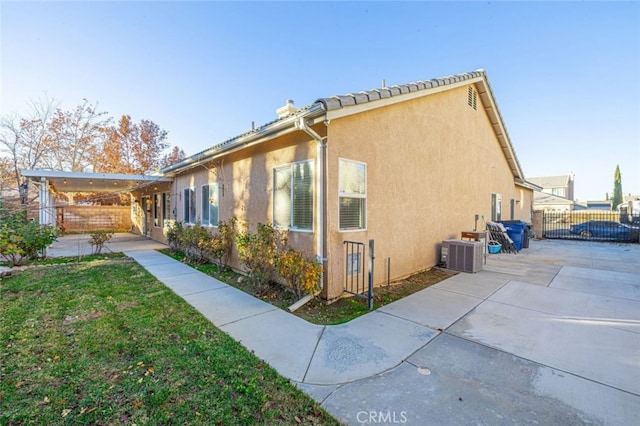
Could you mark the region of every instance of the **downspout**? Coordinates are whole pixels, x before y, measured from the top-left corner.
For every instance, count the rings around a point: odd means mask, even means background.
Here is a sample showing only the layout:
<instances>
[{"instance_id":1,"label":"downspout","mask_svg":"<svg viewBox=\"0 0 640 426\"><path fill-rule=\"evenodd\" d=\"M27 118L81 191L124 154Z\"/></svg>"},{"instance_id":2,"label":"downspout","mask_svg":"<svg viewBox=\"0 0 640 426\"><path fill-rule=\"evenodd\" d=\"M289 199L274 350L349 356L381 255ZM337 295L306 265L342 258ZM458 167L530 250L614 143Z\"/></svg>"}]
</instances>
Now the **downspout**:
<instances>
[{"instance_id":1,"label":"downspout","mask_svg":"<svg viewBox=\"0 0 640 426\"><path fill-rule=\"evenodd\" d=\"M295 127L303 131L313 138L316 142L318 165L316 176L316 191L318 195L318 200L316 214L318 221L318 235L316 247L317 255L317 260L322 264L323 274L320 281L320 288L324 290L324 276L326 259L324 256L325 243L326 237L324 224L326 216L325 195L323 181L324 183L325 166L326 138L321 137L319 134L309 127L302 116L295 123Z\"/></svg>"}]
</instances>

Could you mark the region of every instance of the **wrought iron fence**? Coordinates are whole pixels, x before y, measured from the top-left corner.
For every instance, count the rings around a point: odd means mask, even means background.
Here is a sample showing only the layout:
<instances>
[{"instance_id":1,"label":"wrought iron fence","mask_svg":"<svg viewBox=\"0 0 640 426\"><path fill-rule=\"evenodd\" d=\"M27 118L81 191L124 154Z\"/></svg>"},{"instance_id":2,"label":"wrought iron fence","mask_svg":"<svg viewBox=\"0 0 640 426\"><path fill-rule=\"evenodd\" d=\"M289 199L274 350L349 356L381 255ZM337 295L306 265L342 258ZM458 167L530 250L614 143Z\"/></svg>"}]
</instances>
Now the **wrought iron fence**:
<instances>
[{"instance_id":1,"label":"wrought iron fence","mask_svg":"<svg viewBox=\"0 0 640 426\"><path fill-rule=\"evenodd\" d=\"M636 243L640 242L640 217L635 218L628 215L613 211L579 210L580 211L553 212L545 211L543 218L543 234L545 238L605 241Z\"/></svg>"},{"instance_id":2,"label":"wrought iron fence","mask_svg":"<svg viewBox=\"0 0 640 426\"><path fill-rule=\"evenodd\" d=\"M360 242L348 241L344 241L346 258L345 259L346 268L345 269L345 280L344 291L360 298L367 300L368 309L373 310L373 293L374 251L374 240L369 240L369 258L367 263L365 258L366 252L365 244Z\"/></svg>"}]
</instances>

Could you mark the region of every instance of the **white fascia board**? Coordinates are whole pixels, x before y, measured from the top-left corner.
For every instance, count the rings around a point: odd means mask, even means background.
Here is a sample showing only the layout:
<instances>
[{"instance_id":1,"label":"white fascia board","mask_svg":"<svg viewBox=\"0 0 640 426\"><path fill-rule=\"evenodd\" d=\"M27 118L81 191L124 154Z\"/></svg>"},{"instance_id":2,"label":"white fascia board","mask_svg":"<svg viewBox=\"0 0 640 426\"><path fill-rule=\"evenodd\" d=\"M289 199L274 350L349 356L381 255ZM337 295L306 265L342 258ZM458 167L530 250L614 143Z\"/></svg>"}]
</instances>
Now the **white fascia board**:
<instances>
[{"instance_id":1,"label":"white fascia board","mask_svg":"<svg viewBox=\"0 0 640 426\"><path fill-rule=\"evenodd\" d=\"M80 179L109 180L125 180L129 181L133 180L142 181L170 181L173 179L158 175L121 174L78 172L72 172L49 170L22 170L22 174L24 177L35 178L43 178L47 179L54 178Z\"/></svg>"}]
</instances>

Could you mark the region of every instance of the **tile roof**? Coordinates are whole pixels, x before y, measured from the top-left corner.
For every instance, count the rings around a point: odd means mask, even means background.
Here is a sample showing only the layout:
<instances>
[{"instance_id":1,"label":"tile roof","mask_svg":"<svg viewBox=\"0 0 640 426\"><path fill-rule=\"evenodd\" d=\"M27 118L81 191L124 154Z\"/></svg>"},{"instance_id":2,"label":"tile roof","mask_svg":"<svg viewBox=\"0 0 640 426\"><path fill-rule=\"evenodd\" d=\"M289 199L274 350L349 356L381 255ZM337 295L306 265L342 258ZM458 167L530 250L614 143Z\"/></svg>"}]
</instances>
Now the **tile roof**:
<instances>
[{"instance_id":1,"label":"tile roof","mask_svg":"<svg viewBox=\"0 0 640 426\"><path fill-rule=\"evenodd\" d=\"M553 176L537 177L533 177L527 178L527 180L543 188L548 188L567 187L571 179L571 175L563 175L561 176Z\"/></svg>"},{"instance_id":2,"label":"tile roof","mask_svg":"<svg viewBox=\"0 0 640 426\"><path fill-rule=\"evenodd\" d=\"M377 101L393 102L395 96L397 101L402 101L404 96L414 93L418 96L420 91L430 91L470 80L474 80L478 84L479 94L484 104L492 126L514 175L518 182L527 185L521 168L511 144L501 116L496 104L484 70L480 69L471 72L415 82L325 98L320 98L310 105L300 108L293 114L279 118L195 154L179 162L161 169L161 173L176 173L184 170L223 154L261 140L267 140L269 136L281 131L285 127L295 128L295 120L313 117L342 109L351 106L370 104L373 109L377 106Z\"/></svg>"},{"instance_id":3,"label":"tile roof","mask_svg":"<svg viewBox=\"0 0 640 426\"><path fill-rule=\"evenodd\" d=\"M380 88L344 95L321 98L315 101L323 104L324 108L328 111L339 109L348 106L356 105L375 101L409 93L448 85L480 77L485 76L485 70L476 70L476 71L428 80L424 80L401 85L396 85L389 87Z\"/></svg>"}]
</instances>

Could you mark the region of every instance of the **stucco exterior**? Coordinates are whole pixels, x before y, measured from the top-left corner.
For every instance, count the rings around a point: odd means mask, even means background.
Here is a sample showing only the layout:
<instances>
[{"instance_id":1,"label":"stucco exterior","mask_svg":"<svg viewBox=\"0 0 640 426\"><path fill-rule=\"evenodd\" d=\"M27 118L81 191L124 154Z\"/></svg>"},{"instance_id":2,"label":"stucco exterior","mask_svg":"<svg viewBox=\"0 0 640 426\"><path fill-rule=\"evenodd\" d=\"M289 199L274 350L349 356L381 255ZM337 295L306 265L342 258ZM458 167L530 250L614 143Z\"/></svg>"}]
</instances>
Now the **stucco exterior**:
<instances>
[{"instance_id":1,"label":"stucco exterior","mask_svg":"<svg viewBox=\"0 0 640 426\"><path fill-rule=\"evenodd\" d=\"M533 190L543 189L526 181L515 154L484 71L478 71L318 100L309 106L297 109L291 101L277 111L277 119L164 168L156 175L114 175L43 171L22 172L39 182L44 207L40 209L43 223L53 222L52 207L47 204L52 188L80 191L93 190L120 191L128 186L132 199L131 218L132 231L165 243L168 226L176 220L188 226L200 222L215 234L218 221L227 221L234 217L252 230L260 223L270 223L288 230L288 239L291 246L323 262L323 297L330 300L341 296L354 258L347 262L345 240L366 244L372 239L375 244L375 271L373 279L375 285L432 267L439 262L442 240L461 237L461 232L484 228L485 221L502 219L532 220ZM229 261L233 268L242 269L235 248Z\"/></svg>"},{"instance_id":2,"label":"stucco exterior","mask_svg":"<svg viewBox=\"0 0 640 426\"><path fill-rule=\"evenodd\" d=\"M531 221L533 191L524 180L484 75L479 73L468 81L445 82L435 90L407 93L398 90L395 98L375 100L358 105L358 98L350 104L348 99L332 114L326 101L324 108L300 110L298 118L311 127L311 132L304 131L297 116L282 118L260 130L198 155L166 170L174 179L171 189L172 205L180 222L185 218L183 196L185 188L194 188L196 217L202 212L201 186L217 182L219 194L219 220L225 221L235 217L253 229L258 222L274 222L274 169L286 165L309 160L313 166L313 176L320 181L313 191L313 229L289 231L289 240L293 247L324 259L323 297L331 300L342 296L346 271L344 241L375 242L376 265L374 279L375 285L432 267L439 262L441 240L460 237L460 232L480 228L495 215L495 197L501 200L501 218ZM358 162L366 166L365 224L362 230L340 230L340 159ZM232 267L241 268L236 255L231 260Z\"/></svg>"},{"instance_id":3,"label":"stucco exterior","mask_svg":"<svg viewBox=\"0 0 640 426\"><path fill-rule=\"evenodd\" d=\"M344 239L360 241L374 240L379 267L375 268L374 283L381 283L387 279L386 259L390 258L391 279L401 277L436 265L439 260L441 240L460 237L460 231L474 229L476 213L488 221L491 217L491 193L502 194L502 219L507 219L509 200L516 200L514 218L530 221L532 191L515 185L513 176L502 153L492 128L482 108L474 109L467 104L467 86L334 120L328 125L328 186L327 233L329 299L341 295L346 260L342 253ZM367 163L367 230L340 232L338 224L338 161L340 157Z\"/></svg>"}]
</instances>

